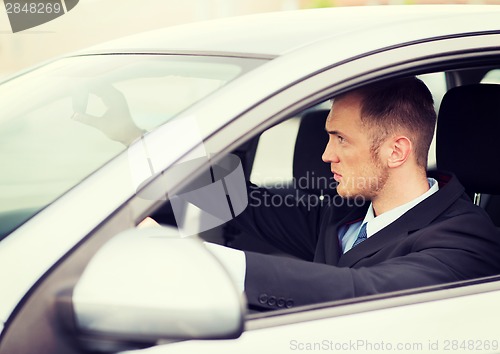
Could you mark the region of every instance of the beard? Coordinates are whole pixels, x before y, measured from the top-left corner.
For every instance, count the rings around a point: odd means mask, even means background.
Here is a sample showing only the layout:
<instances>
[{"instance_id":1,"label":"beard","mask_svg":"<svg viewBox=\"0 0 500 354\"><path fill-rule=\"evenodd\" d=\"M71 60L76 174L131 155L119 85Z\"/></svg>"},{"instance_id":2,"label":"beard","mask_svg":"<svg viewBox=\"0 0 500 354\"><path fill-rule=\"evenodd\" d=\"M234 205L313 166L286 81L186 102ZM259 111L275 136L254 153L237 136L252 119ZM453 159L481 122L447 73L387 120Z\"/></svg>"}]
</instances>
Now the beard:
<instances>
[{"instance_id":1,"label":"beard","mask_svg":"<svg viewBox=\"0 0 500 354\"><path fill-rule=\"evenodd\" d=\"M362 198L366 200L372 200L378 196L380 192L385 186L389 178L389 168L381 162L378 154L372 155L371 164L368 166L364 166L357 174L358 177L352 177L344 179L337 187L337 193L342 197L347 199Z\"/></svg>"}]
</instances>

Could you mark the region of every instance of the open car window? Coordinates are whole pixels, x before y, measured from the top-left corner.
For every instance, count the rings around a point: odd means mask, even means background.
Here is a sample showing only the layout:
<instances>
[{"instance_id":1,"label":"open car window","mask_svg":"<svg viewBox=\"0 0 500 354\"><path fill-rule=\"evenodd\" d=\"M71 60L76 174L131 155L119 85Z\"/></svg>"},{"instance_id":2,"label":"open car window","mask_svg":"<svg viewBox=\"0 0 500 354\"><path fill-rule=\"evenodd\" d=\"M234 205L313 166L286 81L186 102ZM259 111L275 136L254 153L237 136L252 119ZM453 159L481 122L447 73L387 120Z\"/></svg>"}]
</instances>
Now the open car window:
<instances>
[{"instance_id":1,"label":"open car window","mask_svg":"<svg viewBox=\"0 0 500 354\"><path fill-rule=\"evenodd\" d=\"M267 130L252 140L255 144L247 142L236 150L236 156L242 161L248 181L265 188L270 192L268 198L258 200L252 197L251 190L248 196L248 208L264 206L272 208L273 206L294 208L301 207L310 208L311 212L319 205L331 205L342 206L346 204L335 191L335 182L332 177L328 164L321 161L321 155L328 140L323 126L331 104L329 99L322 103L308 108ZM228 221L211 228L200 227L204 231L198 234L205 240L241 250L297 259L313 260L309 251L301 252L301 248L307 249L307 245L298 244L293 247L283 249L281 244L256 237L251 231L239 228L232 220L228 217ZM446 80L444 71L419 76L428 86L432 92L437 113L446 90ZM201 204L197 204L194 208L186 207L182 217L191 215L190 224L206 224L207 215L197 214ZM176 224L176 211L165 208L152 216L161 223ZM314 120L315 138L303 141L301 136L302 122ZM428 160L428 170L436 169L435 136ZM280 299L282 305L274 308L278 310L287 308L287 298L276 298L270 300L273 305ZM318 167L322 171L309 169L313 166ZM269 296L264 300L269 302ZM304 151L308 152L300 157ZM346 207L358 206L354 204Z\"/></svg>"}]
</instances>

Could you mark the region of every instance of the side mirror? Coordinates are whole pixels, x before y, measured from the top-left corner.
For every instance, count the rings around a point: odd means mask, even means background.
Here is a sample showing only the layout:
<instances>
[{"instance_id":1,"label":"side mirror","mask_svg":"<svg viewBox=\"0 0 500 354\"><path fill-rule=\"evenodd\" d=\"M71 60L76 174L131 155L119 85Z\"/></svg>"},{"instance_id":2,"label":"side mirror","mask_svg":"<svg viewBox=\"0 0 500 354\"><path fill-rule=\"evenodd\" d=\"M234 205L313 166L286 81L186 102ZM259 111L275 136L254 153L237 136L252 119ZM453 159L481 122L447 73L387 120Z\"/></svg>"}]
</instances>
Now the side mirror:
<instances>
[{"instance_id":1,"label":"side mirror","mask_svg":"<svg viewBox=\"0 0 500 354\"><path fill-rule=\"evenodd\" d=\"M198 238L179 238L176 228L162 227L160 228L132 229L119 234L102 247L91 260L73 290L71 298L60 296L58 303L59 313L66 324L73 321L77 333L94 349L100 348L98 343L106 342L106 350L112 350L109 343L114 343L113 350L128 343L153 344L161 340L237 338L243 331L244 296L239 293L224 268Z\"/></svg>"}]
</instances>

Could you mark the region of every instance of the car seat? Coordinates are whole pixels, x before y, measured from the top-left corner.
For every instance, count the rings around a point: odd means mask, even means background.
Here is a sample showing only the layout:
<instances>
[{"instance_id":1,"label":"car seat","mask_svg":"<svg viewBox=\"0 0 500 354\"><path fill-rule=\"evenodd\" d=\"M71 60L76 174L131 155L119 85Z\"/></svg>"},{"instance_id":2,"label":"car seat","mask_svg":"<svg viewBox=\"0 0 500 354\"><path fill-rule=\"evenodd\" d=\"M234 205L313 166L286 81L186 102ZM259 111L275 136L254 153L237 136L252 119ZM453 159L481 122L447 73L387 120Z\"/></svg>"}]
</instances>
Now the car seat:
<instances>
[{"instance_id":1,"label":"car seat","mask_svg":"<svg viewBox=\"0 0 500 354\"><path fill-rule=\"evenodd\" d=\"M500 85L490 84L472 84L453 88L448 91L443 98L438 116L436 139L436 149L437 167L454 173L464 186L467 192L475 202L486 210L496 225L500 227L500 184L498 158L500 151Z\"/></svg>"}]
</instances>

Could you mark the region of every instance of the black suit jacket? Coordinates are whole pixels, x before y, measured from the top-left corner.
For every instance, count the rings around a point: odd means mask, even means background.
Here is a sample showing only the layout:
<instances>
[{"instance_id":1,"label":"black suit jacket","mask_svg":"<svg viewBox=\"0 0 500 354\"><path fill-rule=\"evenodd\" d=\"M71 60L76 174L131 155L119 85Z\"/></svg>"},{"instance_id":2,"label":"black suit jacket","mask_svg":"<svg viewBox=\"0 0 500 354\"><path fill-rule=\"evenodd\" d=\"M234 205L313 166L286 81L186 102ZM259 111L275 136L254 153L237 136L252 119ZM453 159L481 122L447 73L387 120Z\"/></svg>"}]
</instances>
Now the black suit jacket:
<instances>
[{"instance_id":1,"label":"black suit jacket","mask_svg":"<svg viewBox=\"0 0 500 354\"><path fill-rule=\"evenodd\" d=\"M339 243L338 232L341 226L361 220L365 216L369 203L353 207L346 201L340 206L339 199L322 207L313 207L303 200L294 203L282 201L281 205L271 207L269 195L265 189L250 189L248 209L236 219L236 223L247 231L268 241L280 249L296 257L292 258L245 252L246 262L245 292L250 306L260 308L282 308L381 293L468 279L500 273L500 234L487 215L482 209L473 205L459 181L452 174L436 173L431 176L437 179L440 185L440 190L417 205L394 222L351 250L343 254Z\"/></svg>"}]
</instances>

